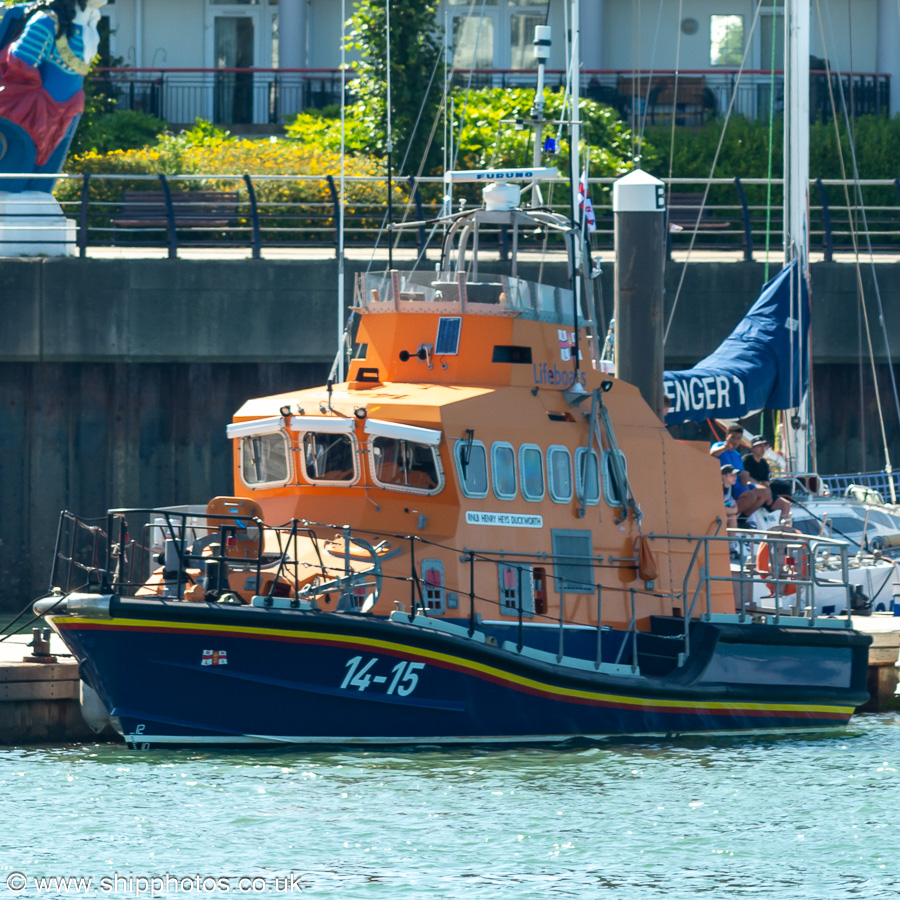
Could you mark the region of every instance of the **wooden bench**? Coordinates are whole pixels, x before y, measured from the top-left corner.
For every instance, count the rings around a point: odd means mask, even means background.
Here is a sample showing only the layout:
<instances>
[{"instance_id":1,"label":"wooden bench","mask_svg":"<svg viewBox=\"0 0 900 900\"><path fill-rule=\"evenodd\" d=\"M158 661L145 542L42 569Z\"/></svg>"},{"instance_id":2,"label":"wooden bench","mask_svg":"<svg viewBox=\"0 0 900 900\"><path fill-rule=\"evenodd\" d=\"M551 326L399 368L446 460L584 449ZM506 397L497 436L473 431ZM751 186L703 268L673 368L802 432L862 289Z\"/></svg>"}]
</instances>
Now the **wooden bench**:
<instances>
[{"instance_id":1,"label":"wooden bench","mask_svg":"<svg viewBox=\"0 0 900 900\"><path fill-rule=\"evenodd\" d=\"M172 191L171 196L175 229L222 229L234 224L238 217L238 191ZM124 190L118 217L113 220L112 225L118 229L166 228L169 223L164 191Z\"/></svg>"},{"instance_id":2,"label":"wooden bench","mask_svg":"<svg viewBox=\"0 0 900 900\"><path fill-rule=\"evenodd\" d=\"M703 124L707 114L715 110L715 98L706 86L705 76L679 76L676 83L675 75L620 75L617 80L617 90L620 100L618 106L623 115L643 116L645 109L649 120L653 124L663 124L675 117L676 124Z\"/></svg>"},{"instance_id":3,"label":"wooden bench","mask_svg":"<svg viewBox=\"0 0 900 900\"><path fill-rule=\"evenodd\" d=\"M723 232L732 227L732 222L712 218L709 206L703 206L703 193L670 192L667 196L667 258L671 258L672 240L672 232L683 231L688 236L695 230L699 232Z\"/></svg>"},{"instance_id":4,"label":"wooden bench","mask_svg":"<svg viewBox=\"0 0 900 900\"><path fill-rule=\"evenodd\" d=\"M677 225L687 231L720 231L732 227L730 222L711 218L709 206L703 206L703 193L686 193L673 191L667 195L667 202L668 222L669 226Z\"/></svg>"}]
</instances>

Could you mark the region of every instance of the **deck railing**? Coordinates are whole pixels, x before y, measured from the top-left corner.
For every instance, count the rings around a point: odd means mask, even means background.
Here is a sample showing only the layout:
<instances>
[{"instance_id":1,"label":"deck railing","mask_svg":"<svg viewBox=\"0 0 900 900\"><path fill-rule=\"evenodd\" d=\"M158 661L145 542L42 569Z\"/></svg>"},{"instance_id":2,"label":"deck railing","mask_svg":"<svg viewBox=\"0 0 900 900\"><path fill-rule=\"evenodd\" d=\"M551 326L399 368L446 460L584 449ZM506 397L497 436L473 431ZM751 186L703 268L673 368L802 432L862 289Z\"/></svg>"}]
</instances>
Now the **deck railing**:
<instances>
[{"instance_id":1,"label":"deck railing","mask_svg":"<svg viewBox=\"0 0 900 900\"><path fill-rule=\"evenodd\" d=\"M490 643L507 651L576 668L639 676L642 666L680 668L690 658L692 623L728 620L749 624L763 617L763 623L852 628L853 600L847 543L799 534L741 531L706 536L649 534L645 538L687 562L682 590L661 593L648 581L639 587L603 586L602 573L616 583L622 570L637 570L637 558L568 555L449 547L416 535L386 534L294 519L282 526L269 526L256 517L209 513L204 506L110 510L105 520L87 520L66 512L61 513L50 583L50 598L75 591L153 599L207 601L244 605L227 573L237 573L253 607L369 614L388 583L396 609L389 619ZM713 546L737 541L748 554L764 538L771 552L770 572L759 572L752 564L724 573L713 564ZM566 617L566 594L596 594L596 620L592 626ZM680 610L665 629L640 632L637 621L662 600ZM835 587L844 601L828 619L817 618L816 589ZM603 600L611 594L624 598L625 627L604 625ZM713 614L712 593L716 585L727 584L735 593L734 613ZM458 577L430 576L441 553L449 551L462 562ZM303 561L297 545L303 539L313 547L316 562ZM406 559L386 574L380 562L405 555ZM771 589L765 600L754 600L754 587L765 584ZM350 561L359 560L358 547L370 554L365 568ZM816 568L823 551L833 564ZM549 596L556 595L558 612L553 614Z\"/></svg>"}]
</instances>

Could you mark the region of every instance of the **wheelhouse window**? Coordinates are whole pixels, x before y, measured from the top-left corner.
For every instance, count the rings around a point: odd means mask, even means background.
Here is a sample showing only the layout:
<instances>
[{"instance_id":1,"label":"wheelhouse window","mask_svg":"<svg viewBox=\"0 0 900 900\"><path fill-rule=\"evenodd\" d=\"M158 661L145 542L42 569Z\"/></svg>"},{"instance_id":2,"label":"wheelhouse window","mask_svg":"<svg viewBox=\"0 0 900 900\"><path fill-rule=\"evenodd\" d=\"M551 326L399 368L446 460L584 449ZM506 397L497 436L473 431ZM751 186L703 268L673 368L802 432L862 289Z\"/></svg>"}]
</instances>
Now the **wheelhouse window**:
<instances>
[{"instance_id":1,"label":"wheelhouse window","mask_svg":"<svg viewBox=\"0 0 900 900\"><path fill-rule=\"evenodd\" d=\"M240 471L242 481L249 487L256 487L272 485L279 485L287 483L291 476L290 446L287 435L282 432L253 435L241 438Z\"/></svg>"},{"instance_id":2,"label":"wheelhouse window","mask_svg":"<svg viewBox=\"0 0 900 900\"><path fill-rule=\"evenodd\" d=\"M519 454L519 463L522 495L526 500L534 502L542 500L544 495L543 455L541 449L536 445L525 444L520 447Z\"/></svg>"},{"instance_id":3,"label":"wheelhouse window","mask_svg":"<svg viewBox=\"0 0 900 900\"><path fill-rule=\"evenodd\" d=\"M454 449L454 456L460 484L463 493L466 497L475 498L482 498L487 495L488 487L487 461L485 448L483 442L467 439L456 441Z\"/></svg>"},{"instance_id":4,"label":"wheelhouse window","mask_svg":"<svg viewBox=\"0 0 900 900\"><path fill-rule=\"evenodd\" d=\"M579 500L589 505L596 505L600 500L599 461L596 451L592 449L589 451L585 448L578 448L575 454L575 476L576 494Z\"/></svg>"},{"instance_id":5,"label":"wheelhouse window","mask_svg":"<svg viewBox=\"0 0 900 900\"><path fill-rule=\"evenodd\" d=\"M511 444L503 442L495 442L491 448L491 462L492 484L494 493L497 498L503 500L510 500L515 498L517 492L516 475L515 452Z\"/></svg>"},{"instance_id":6,"label":"wheelhouse window","mask_svg":"<svg viewBox=\"0 0 900 900\"><path fill-rule=\"evenodd\" d=\"M436 493L442 486L441 470L436 447L431 445L410 440L382 435L372 437L370 441L371 465L372 477L379 486L391 489L412 491L426 493Z\"/></svg>"},{"instance_id":7,"label":"wheelhouse window","mask_svg":"<svg viewBox=\"0 0 900 900\"><path fill-rule=\"evenodd\" d=\"M608 449L603 451L602 463L604 492L607 504L614 507L625 507L627 494L627 462L624 453L620 450L613 451Z\"/></svg>"},{"instance_id":8,"label":"wheelhouse window","mask_svg":"<svg viewBox=\"0 0 900 900\"><path fill-rule=\"evenodd\" d=\"M304 463L304 474L308 480L316 482L353 482L356 478L356 455L354 438L347 434L307 432L303 435L302 448Z\"/></svg>"},{"instance_id":9,"label":"wheelhouse window","mask_svg":"<svg viewBox=\"0 0 900 900\"><path fill-rule=\"evenodd\" d=\"M571 460L569 450L562 446L551 446L547 451L548 463L548 478L550 495L554 502L566 502L572 500L572 479Z\"/></svg>"}]
</instances>

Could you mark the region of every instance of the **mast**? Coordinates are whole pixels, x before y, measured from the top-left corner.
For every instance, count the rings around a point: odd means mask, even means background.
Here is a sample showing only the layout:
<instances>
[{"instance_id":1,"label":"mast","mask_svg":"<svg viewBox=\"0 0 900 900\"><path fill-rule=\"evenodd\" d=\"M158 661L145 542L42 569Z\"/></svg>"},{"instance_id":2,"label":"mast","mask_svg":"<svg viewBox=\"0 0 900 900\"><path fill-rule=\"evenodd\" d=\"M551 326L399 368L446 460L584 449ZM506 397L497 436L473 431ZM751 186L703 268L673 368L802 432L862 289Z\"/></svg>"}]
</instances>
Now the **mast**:
<instances>
[{"instance_id":1,"label":"mast","mask_svg":"<svg viewBox=\"0 0 900 900\"><path fill-rule=\"evenodd\" d=\"M785 265L797 259L799 271L809 284L808 242L809 168L809 49L810 0L787 0L785 5L784 174L784 257ZM790 467L796 473L810 472L815 464L810 425L810 392L808 388L803 397L797 399L797 415L785 423L786 441ZM799 321L801 280L791 285L793 318ZM811 353L809 341L800 339L795 351L806 355L809 362L811 380ZM797 333L802 336L807 333L808 322L799 322Z\"/></svg>"},{"instance_id":2,"label":"mast","mask_svg":"<svg viewBox=\"0 0 900 900\"><path fill-rule=\"evenodd\" d=\"M577 188L579 184L580 174L579 166L580 156L580 112L579 108L580 92L580 0L571 0L570 26L571 30L571 57L569 67L571 82L570 166L571 210L571 219L573 226L573 288L574 302L573 321L575 338L573 352L574 374L573 387L579 386L579 339L578 318L581 307L584 229L580 216Z\"/></svg>"}]
</instances>

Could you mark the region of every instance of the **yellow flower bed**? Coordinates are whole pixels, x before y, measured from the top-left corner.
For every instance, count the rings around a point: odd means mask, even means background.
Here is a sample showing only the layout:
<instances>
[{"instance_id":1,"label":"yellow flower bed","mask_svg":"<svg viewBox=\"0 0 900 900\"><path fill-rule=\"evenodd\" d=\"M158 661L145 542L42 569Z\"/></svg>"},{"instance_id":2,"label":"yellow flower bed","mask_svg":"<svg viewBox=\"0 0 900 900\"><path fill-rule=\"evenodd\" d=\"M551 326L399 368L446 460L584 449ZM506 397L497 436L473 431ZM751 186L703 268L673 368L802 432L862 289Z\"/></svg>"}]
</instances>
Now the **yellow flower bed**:
<instances>
[{"instance_id":1,"label":"yellow flower bed","mask_svg":"<svg viewBox=\"0 0 900 900\"><path fill-rule=\"evenodd\" d=\"M244 215L249 216L246 187L242 179L222 179L214 176L250 174L265 229L333 228L331 191L323 176L332 175L337 183L340 173L340 154L310 148L292 140L213 139L201 145L191 145L176 137L163 136L157 146L133 150L120 150L107 153L89 152L69 159L65 172L73 174L91 173L90 199L92 227L103 227L104 220L115 217L124 190L160 190L157 180L103 179L104 175L139 175L198 176L169 182L173 191L208 190L238 191ZM377 181L347 182L345 214L355 227L378 228L386 202L386 180L381 162L365 157L348 155L345 159L346 176L375 176ZM78 178L59 181L55 193L60 203L79 201L83 184ZM400 184L394 188L394 203L404 203L406 185ZM267 179L259 176L311 176L310 180Z\"/></svg>"}]
</instances>

